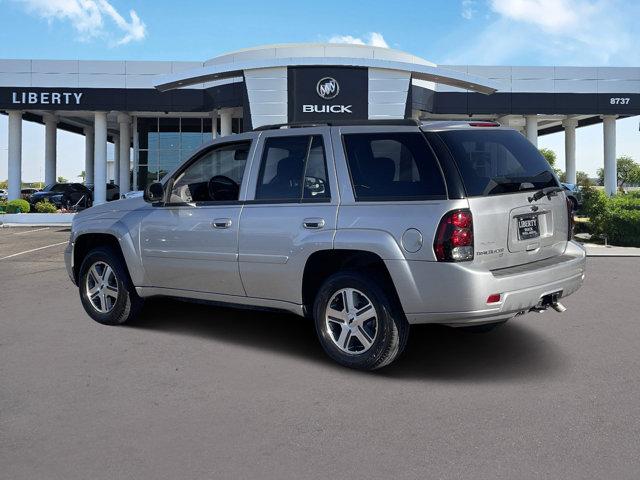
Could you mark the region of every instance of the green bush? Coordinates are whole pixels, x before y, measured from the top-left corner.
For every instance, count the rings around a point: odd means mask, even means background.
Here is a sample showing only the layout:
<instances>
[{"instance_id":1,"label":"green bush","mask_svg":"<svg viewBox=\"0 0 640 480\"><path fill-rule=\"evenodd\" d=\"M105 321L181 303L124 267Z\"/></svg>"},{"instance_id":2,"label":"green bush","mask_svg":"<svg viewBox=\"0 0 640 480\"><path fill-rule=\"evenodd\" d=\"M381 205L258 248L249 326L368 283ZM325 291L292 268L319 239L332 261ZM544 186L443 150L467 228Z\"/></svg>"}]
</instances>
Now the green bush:
<instances>
[{"instance_id":1,"label":"green bush","mask_svg":"<svg viewBox=\"0 0 640 480\"><path fill-rule=\"evenodd\" d=\"M606 237L608 242L615 245L640 247L640 195L617 195L609 198L602 191L587 187L583 192L583 208L590 221L590 230L592 234L602 237Z\"/></svg>"},{"instance_id":2,"label":"green bush","mask_svg":"<svg viewBox=\"0 0 640 480\"><path fill-rule=\"evenodd\" d=\"M35 204L35 208L36 212L41 213L55 213L58 211L57 210L56 206L51 203L47 200L43 200Z\"/></svg>"},{"instance_id":3,"label":"green bush","mask_svg":"<svg viewBox=\"0 0 640 480\"><path fill-rule=\"evenodd\" d=\"M30 204L26 200L20 199L15 199L7 202L7 213L28 213L30 210Z\"/></svg>"},{"instance_id":4,"label":"green bush","mask_svg":"<svg viewBox=\"0 0 640 480\"><path fill-rule=\"evenodd\" d=\"M604 219L604 226L602 227L609 243L616 245L640 247L640 208L632 210L623 209L618 207L610 208Z\"/></svg>"}]
</instances>

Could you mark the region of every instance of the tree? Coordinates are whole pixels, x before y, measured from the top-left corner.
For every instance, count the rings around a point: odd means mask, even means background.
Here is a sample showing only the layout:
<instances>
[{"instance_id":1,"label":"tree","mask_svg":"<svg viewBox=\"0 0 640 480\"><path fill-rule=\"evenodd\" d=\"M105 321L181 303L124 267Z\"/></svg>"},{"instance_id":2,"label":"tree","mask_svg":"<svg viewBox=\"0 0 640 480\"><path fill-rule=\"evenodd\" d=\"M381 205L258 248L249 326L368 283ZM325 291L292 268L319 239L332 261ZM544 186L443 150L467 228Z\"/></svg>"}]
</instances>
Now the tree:
<instances>
[{"instance_id":1,"label":"tree","mask_svg":"<svg viewBox=\"0 0 640 480\"><path fill-rule=\"evenodd\" d=\"M545 148L540 148L539 151L551 166L554 167L557 159L557 155L556 154L553 150Z\"/></svg>"},{"instance_id":2,"label":"tree","mask_svg":"<svg viewBox=\"0 0 640 480\"><path fill-rule=\"evenodd\" d=\"M592 186L592 181L591 181L589 176L586 172L582 171L577 171L576 174L576 183L579 185L584 187L588 186Z\"/></svg>"},{"instance_id":3,"label":"tree","mask_svg":"<svg viewBox=\"0 0 640 480\"><path fill-rule=\"evenodd\" d=\"M617 158L616 162L617 168L617 185L622 188L626 185L640 183L640 165L632 159L632 156L624 155ZM604 185L604 169L600 167L597 171L599 185Z\"/></svg>"},{"instance_id":4,"label":"tree","mask_svg":"<svg viewBox=\"0 0 640 480\"><path fill-rule=\"evenodd\" d=\"M86 178L86 174L85 170L82 170L80 174L79 173L78 177L83 179L81 180L84 182Z\"/></svg>"},{"instance_id":5,"label":"tree","mask_svg":"<svg viewBox=\"0 0 640 480\"><path fill-rule=\"evenodd\" d=\"M582 186L591 186L592 184L588 174L583 171L576 171L576 184ZM567 182L566 172L562 172L559 176L561 182Z\"/></svg>"},{"instance_id":6,"label":"tree","mask_svg":"<svg viewBox=\"0 0 640 480\"><path fill-rule=\"evenodd\" d=\"M539 149L539 150L542 155L547 161L561 181L565 181L564 177L565 175L561 170L555 167L555 164L557 159L557 155L553 150L545 148Z\"/></svg>"},{"instance_id":7,"label":"tree","mask_svg":"<svg viewBox=\"0 0 640 480\"><path fill-rule=\"evenodd\" d=\"M60 183L67 183L68 181L67 179L61 176L58 176L57 178L57 182Z\"/></svg>"}]
</instances>

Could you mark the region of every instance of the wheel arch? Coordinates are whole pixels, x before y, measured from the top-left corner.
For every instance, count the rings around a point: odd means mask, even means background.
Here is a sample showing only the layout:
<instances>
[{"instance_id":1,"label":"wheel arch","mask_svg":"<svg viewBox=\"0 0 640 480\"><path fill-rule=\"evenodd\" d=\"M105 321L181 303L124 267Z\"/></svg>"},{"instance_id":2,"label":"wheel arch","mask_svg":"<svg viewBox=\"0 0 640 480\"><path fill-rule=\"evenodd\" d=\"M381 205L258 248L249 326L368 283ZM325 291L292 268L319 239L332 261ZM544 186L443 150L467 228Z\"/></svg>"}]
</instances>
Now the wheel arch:
<instances>
[{"instance_id":1,"label":"wheel arch","mask_svg":"<svg viewBox=\"0 0 640 480\"><path fill-rule=\"evenodd\" d=\"M108 246L118 253L123 261L130 278L135 286L136 282L135 269L131 269L131 259L137 257L130 238L124 238L116 233L109 231L87 231L77 234L73 243L73 273L76 283L78 282L79 272L82 262L88 253L93 249L102 246Z\"/></svg>"},{"instance_id":2,"label":"wheel arch","mask_svg":"<svg viewBox=\"0 0 640 480\"><path fill-rule=\"evenodd\" d=\"M382 280L382 285L392 296L392 301L397 301L400 306L399 297L390 273L382 258L376 253L368 250L358 249L326 249L313 252L308 258L304 266L302 284L302 297L305 313L311 315L314 301L317 293L324 282L332 275L340 271L351 270L365 272L376 276Z\"/></svg>"}]
</instances>

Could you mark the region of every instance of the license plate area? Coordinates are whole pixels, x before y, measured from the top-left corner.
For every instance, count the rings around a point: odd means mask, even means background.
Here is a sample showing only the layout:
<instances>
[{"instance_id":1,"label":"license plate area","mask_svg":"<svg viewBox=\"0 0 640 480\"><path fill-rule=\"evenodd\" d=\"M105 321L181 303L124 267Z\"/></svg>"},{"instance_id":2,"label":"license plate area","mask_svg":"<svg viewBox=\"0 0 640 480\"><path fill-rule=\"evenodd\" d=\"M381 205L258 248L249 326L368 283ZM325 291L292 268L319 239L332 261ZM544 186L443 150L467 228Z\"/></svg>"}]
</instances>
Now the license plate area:
<instances>
[{"instance_id":1,"label":"license plate area","mask_svg":"<svg viewBox=\"0 0 640 480\"><path fill-rule=\"evenodd\" d=\"M516 217L518 233L518 239L522 241L538 238L540 235L539 214L528 214L526 215L521 215Z\"/></svg>"}]
</instances>

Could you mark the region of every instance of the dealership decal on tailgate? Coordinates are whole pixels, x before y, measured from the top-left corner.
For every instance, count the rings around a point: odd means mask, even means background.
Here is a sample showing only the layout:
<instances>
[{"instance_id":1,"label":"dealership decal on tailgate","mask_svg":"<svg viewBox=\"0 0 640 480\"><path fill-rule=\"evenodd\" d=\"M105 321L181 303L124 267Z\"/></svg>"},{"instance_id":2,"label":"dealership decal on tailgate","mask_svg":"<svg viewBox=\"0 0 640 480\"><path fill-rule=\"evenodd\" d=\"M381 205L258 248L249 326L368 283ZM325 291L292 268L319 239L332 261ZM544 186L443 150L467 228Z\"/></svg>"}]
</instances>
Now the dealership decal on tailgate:
<instances>
[{"instance_id":1,"label":"dealership decal on tailgate","mask_svg":"<svg viewBox=\"0 0 640 480\"><path fill-rule=\"evenodd\" d=\"M529 215L525 216L521 216L517 218L518 226L518 236L520 240L526 240L534 238L539 237L538 215Z\"/></svg>"}]
</instances>

